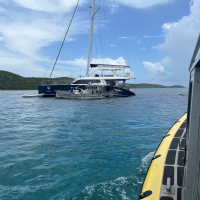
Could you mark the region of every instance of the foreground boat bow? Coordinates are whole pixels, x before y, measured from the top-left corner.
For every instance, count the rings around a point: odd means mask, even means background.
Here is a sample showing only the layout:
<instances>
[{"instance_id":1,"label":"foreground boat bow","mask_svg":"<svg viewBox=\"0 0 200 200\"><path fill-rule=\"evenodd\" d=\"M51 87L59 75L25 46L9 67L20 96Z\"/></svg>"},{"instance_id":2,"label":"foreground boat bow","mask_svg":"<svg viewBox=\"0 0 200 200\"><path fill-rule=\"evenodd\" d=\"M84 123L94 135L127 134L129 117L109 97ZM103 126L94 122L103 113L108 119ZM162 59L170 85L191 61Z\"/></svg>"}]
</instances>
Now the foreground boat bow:
<instances>
[{"instance_id":1,"label":"foreground boat bow","mask_svg":"<svg viewBox=\"0 0 200 200\"><path fill-rule=\"evenodd\" d=\"M184 152L183 148L185 143L186 123L187 114L184 114L172 127L169 131L163 138L153 157L149 168L144 181L142 188L140 199L157 200L161 199L162 200L175 200L179 193L180 196L180 191L182 187L182 182L181 177L183 170L183 164L182 157L184 157ZM164 197L170 197L173 199L167 199ZM169 183L167 186L167 181Z\"/></svg>"},{"instance_id":2,"label":"foreground boat bow","mask_svg":"<svg viewBox=\"0 0 200 200\"><path fill-rule=\"evenodd\" d=\"M200 34L199 36L189 68L190 74L188 105L187 113L178 120L164 137L155 154L148 170L144 181L139 199L152 200L200 200L200 150L199 146L200 142L200 55L199 51L200 47Z\"/></svg>"}]
</instances>

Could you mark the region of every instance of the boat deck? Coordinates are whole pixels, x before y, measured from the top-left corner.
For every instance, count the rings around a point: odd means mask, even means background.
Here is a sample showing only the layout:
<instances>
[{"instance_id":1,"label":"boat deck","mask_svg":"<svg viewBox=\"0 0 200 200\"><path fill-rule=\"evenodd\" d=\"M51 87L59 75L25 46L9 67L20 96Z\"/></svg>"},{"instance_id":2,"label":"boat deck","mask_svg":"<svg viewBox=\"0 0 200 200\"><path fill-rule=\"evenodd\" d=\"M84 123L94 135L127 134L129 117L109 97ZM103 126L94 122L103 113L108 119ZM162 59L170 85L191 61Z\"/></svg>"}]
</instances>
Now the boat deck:
<instances>
[{"instance_id":1,"label":"boat deck","mask_svg":"<svg viewBox=\"0 0 200 200\"><path fill-rule=\"evenodd\" d=\"M152 200L181 200L181 194L183 179L183 174L184 170L183 169L185 157L185 147L186 125L186 120L187 114L183 115L172 127L169 131L164 137L154 155L144 181L139 199ZM168 189L166 188L168 184Z\"/></svg>"},{"instance_id":2,"label":"boat deck","mask_svg":"<svg viewBox=\"0 0 200 200\"><path fill-rule=\"evenodd\" d=\"M185 150L185 143L186 125L186 121L184 121L174 136L169 148L166 159L163 174L163 178L161 188L160 196L160 200L181 200L181 194L183 179L183 170ZM171 182L171 192L166 192L167 178L170 178Z\"/></svg>"}]
</instances>

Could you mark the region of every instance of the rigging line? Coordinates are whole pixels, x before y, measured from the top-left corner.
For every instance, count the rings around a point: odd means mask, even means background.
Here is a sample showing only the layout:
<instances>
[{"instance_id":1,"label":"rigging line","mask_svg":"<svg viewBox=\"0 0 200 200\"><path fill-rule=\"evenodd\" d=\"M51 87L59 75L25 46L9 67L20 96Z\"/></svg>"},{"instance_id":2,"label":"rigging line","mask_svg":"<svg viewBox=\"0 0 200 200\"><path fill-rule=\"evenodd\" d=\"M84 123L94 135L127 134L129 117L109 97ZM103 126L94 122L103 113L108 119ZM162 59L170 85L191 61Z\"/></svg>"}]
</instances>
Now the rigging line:
<instances>
[{"instance_id":1,"label":"rigging line","mask_svg":"<svg viewBox=\"0 0 200 200\"><path fill-rule=\"evenodd\" d=\"M45 77L47 72L53 61L55 56L58 51L59 47L59 45L57 45L57 48L53 56L47 69L44 76ZM63 39L64 35L64 33L62 37Z\"/></svg>"},{"instance_id":2,"label":"rigging line","mask_svg":"<svg viewBox=\"0 0 200 200\"><path fill-rule=\"evenodd\" d=\"M97 58L99 58L100 52L98 47L100 47L99 38L99 33L100 27L99 23L100 25L100 20L98 20L97 23L97 32L96 37L97 51ZM99 15L100 16L101 9L100 9L97 16L98 16L98 19L100 19ZM98 0L98 7L102 8L101 7L101 6Z\"/></svg>"},{"instance_id":3,"label":"rigging line","mask_svg":"<svg viewBox=\"0 0 200 200\"><path fill-rule=\"evenodd\" d=\"M130 62L127 50L125 40L122 38L125 48L125 49L127 56L129 65L130 67ZM122 25L121 27L121 22L118 15L117 14L119 25L120 25L120 29L123 36ZM115 6L116 8L116 4L115 0L114 0Z\"/></svg>"},{"instance_id":4,"label":"rigging line","mask_svg":"<svg viewBox=\"0 0 200 200\"><path fill-rule=\"evenodd\" d=\"M83 60L85 56L86 45L88 40L89 34L89 28L88 30L88 34L86 34L85 47L84 46L83 59L81 60L80 73L80 77L81 75L82 68L83 62Z\"/></svg>"},{"instance_id":5,"label":"rigging line","mask_svg":"<svg viewBox=\"0 0 200 200\"><path fill-rule=\"evenodd\" d=\"M45 77L48 70L51 65L51 64L53 61L55 56L58 51L59 47L59 44L58 44L55 52L53 56L51 61L50 62L50 63L45 73L44 77ZM67 32L67 27L66 29L61 38L62 38L62 40L60 41L64 40L63 39L65 35L66 30ZM60 43L61 43L61 42L60 42Z\"/></svg>"},{"instance_id":6,"label":"rigging line","mask_svg":"<svg viewBox=\"0 0 200 200\"><path fill-rule=\"evenodd\" d=\"M100 37L101 41L101 54L103 59L102 60L103 64L104 62L104 56L105 58L104 51L104 44L105 40L104 35L104 23L105 22L101 21L101 28L100 26L101 30L101 39ZM105 19L105 1L103 1L102 4L102 15L103 17L101 18Z\"/></svg>"},{"instance_id":7,"label":"rigging line","mask_svg":"<svg viewBox=\"0 0 200 200\"><path fill-rule=\"evenodd\" d=\"M72 17L68 28L63 41L60 49L57 57L52 70L49 78L50 79L56 64L59 57L61 51L64 43L67 35L72 22L76 11L80 0L78 0L77 4Z\"/></svg>"},{"instance_id":8,"label":"rigging line","mask_svg":"<svg viewBox=\"0 0 200 200\"><path fill-rule=\"evenodd\" d=\"M60 54L59 58L62 59L64 54L65 54L66 49L66 45L63 45L62 52ZM68 27L67 26L63 34L62 39L60 43L61 45L62 43L62 42L65 36L66 30L67 32ZM59 46L57 50L56 52L58 52ZM56 77L57 75L57 71L55 75ZM69 21L68 23L70 23L70 18ZM71 27L72 29L72 26ZM55 55L54 54L54 56L55 56Z\"/></svg>"},{"instance_id":9,"label":"rigging line","mask_svg":"<svg viewBox=\"0 0 200 200\"><path fill-rule=\"evenodd\" d=\"M69 70L67 68L57 64L58 66L64 69L77 76L79 75L77 73L79 72L76 73Z\"/></svg>"},{"instance_id":10,"label":"rigging line","mask_svg":"<svg viewBox=\"0 0 200 200\"><path fill-rule=\"evenodd\" d=\"M102 22L102 38L103 42L101 43L103 43L102 48L102 52L104 56L103 55L104 61L105 63L106 49L106 30L105 23ZM103 9L104 7L103 11L104 19L107 19L106 8L105 1L103 1Z\"/></svg>"},{"instance_id":11,"label":"rigging line","mask_svg":"<svg viewBox=\"0 0 200 200\"><path fill-rule=\"evenodd\" d=\"M96 38L96 35L94 33L94 42L96 49L96 56L98 59L98 49L97 48L98 42Z\"/></svg>"},{"instance_id":12,"label":"rigging line","mask_svg":"<svg viewBox=\"0 0 200 200\"><path fill-rule=\"evenodd\" d=\"M98 39L99 43L99 52L100 56L102 56L101 45L102 45L101 40L101 22L102 24L101 20L98 21L99 25L99 32L98 37L99 35ZM101 12L102 14L102 9L101 9L99 13L99 19L102 19ZM102 5L101 1L100 0L100 4L102 8Z\"/></svg>"},{"instance_id":13,"label":"rigging line","mask_svg":"<svg viewBox=\"0 0 200 200\"><path fill-rule=\"evenodd\" d=\"M103 64L104 62L104 35L103 22L101 22L101 53L103 57ZM105 2L106 1L102 1L102 15L105 20L105 4L104 6Z\"/></svg>"},{"instance_id":14,"label":"rigging line","mask_svg":"<svg viewBox=\"0 0 200 200\"><path fill-rule=\"evenodd\" d=\"M99 59L100 52L99 48L100 50L100 44L99 40L100 34L100 23L101 19L100 21L101 17L100 19L101 7L100 0L98 2L98 7L100 7L97 17L98 21L97 19L97 32L96 36L97 34L96 39L98 51L98 57Z\"/></svg>"},{"instance_id":15,"label":"rigging line","mask_svg":"<svg viewBox=\"0 0 200 200\"><path fill-rule=\"evenodd\" d=\"M101 67L98 68L98 69L92 72L89 76L93 74L94 72L98 71Z\"/></svg>"},{"instance_id":16,"label":"rigging line","mask_svg":"<svg viewBox=\"0 0 200 200\"><path fill-rule=\"evenodd\" d=\"M97 21L98 25L97 28L98 26L97 40L98 47L100 47L99 37L100 35L100 31L99 33L100 27L100 20ZM102 19L100 17L101 9L100 9L98 13L98 19ZM100 0L98 2L98 6L101 8ZM100 55L100 52L98 48L99 53Z\"/></svg>"},{"instance_id":17,"label":"rigging line","mask_svg":"<svg viewBox=\"0 0 200 200\"><path fill-rule=\"evenodd\" d=\"M103 46L103 42L102 38L103 40L102 28L103 26L102 25L103 21L101 19L99 22L100 26L99 27L99 45L100 43L99 47L100 57L101 58L100 62L102 63L103 59L102 61L103 55L103 50L102 52ZM104 18L102 16L103 9L104 9L103 5L102 0L101 1L101 6L102 10L101 8L100 19Z\"/></svg>"},{"instance_id":18,"label":"rigging line","mask_svg":"<svg viewBox=\"0 0 200 200\"><path fill-rule=\"evenodd\" d=\"M100 57L102 57L101 46L102 45L101 40L101 25L102 21L100 20L98 22L99 26L98 27L98 37L99 47L98 45L99 49L99 53ZM99 0L99 4L101 7L99 14L99 19L103 19L102 18L102 14L101 16L102 12L102 7L103 9L101 0Z\"/></svg>"},{"instance_id":19,"label":"rigging line","mask_svg":"<svg viewBox=\"0 0 200 200\"><path fill-rule=\"evenodd\" d=\"M58 48L57 46L57 49L54 54L52 59L44 75L45 78L47 72L49 69L49 68L51 65L57 52Z\"/></svg>"},{"instance_id":20,"label":"rigging line","mask_svg":"<svg viewBox=\"0 0 200 200\"><path fill-rule=\"evenodd\" d=\"M103 37L103 33L102 24L101 22L100 33L100 48L101 54L104 58L104 54L103 51L104 53L103 48L103 40L104 42Z\"/></svg>"}]
</instances>

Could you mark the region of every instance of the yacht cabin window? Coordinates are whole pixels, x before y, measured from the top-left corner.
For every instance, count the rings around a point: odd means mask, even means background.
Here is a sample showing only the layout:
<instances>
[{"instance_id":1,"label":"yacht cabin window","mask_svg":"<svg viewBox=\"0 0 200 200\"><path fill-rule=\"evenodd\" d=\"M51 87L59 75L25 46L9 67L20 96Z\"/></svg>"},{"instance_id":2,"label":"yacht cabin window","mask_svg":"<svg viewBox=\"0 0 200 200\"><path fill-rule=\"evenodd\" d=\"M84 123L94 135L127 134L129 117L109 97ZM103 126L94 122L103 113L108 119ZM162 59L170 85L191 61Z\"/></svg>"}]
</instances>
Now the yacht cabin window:
<instances>
[{"instance_id":1,"label":"yacht cabin window","mask_svg":"<svg viewBox=\"0 0 200 200\"><path fill-rule=\"evenodd\" d=\"M74 84L88 84L89 82L94 83L100 83L100 80L78 80L73 83Z\"/></svg>"}]
</instances>

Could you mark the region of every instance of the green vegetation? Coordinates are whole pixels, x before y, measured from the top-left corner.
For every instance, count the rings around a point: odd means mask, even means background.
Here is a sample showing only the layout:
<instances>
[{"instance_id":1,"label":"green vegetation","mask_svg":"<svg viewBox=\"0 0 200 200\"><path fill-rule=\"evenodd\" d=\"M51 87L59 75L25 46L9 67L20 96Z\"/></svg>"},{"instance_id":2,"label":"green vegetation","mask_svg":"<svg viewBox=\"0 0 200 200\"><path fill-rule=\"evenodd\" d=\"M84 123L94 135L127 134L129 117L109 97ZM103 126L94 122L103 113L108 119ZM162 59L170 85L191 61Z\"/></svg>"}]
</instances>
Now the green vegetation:
<instances>
[{"instance_id":1,"label":"green vegetation","mask_svg":"<svg viewBox=\"0 0 200 200\"><path fill-rule=\"evenodd\" d=\"M170 86L166 86L155 84L150 84L142 83L140 84L127 84L128 87L133 88L185 88L183 86L177 85Z\"/></svg>"},{"instance_id":2,"label":"green vegetation","mask_svg":"<svg viewBox=\"0 0 200 200\"><path fill-rule=\"evenodd\" d=\"M0 70L0 90L37 90L39 85L41 84L41 82L46 85L48 80L48 84L71 84L71 82L75 79L67 77L53 78L50 79L46 78L36 78L34 77L26 78L10 72ZM149 84L144 83L140 84L127 84L126 83L127 87L136 88L183 88L183 86L176 85L172 86L165 86L154 84Z\"/></svg>"},{"instance_id":3,"label":"green vegetation","mask_svg":"<svg viewBox=\"0 0 200 200\"><path fill-rule=\"evenodd\" d=\"M44 83L48 81L49 84L55 83L60 84L58 83L65 84L71 84L71 82L75 79L66 77L56 78L50 78L52 79L44 78L36 78L34 77L26 78L10 72L0 70L0 90L37 90L42 81Z\"/></svg>"}]
</instances>

